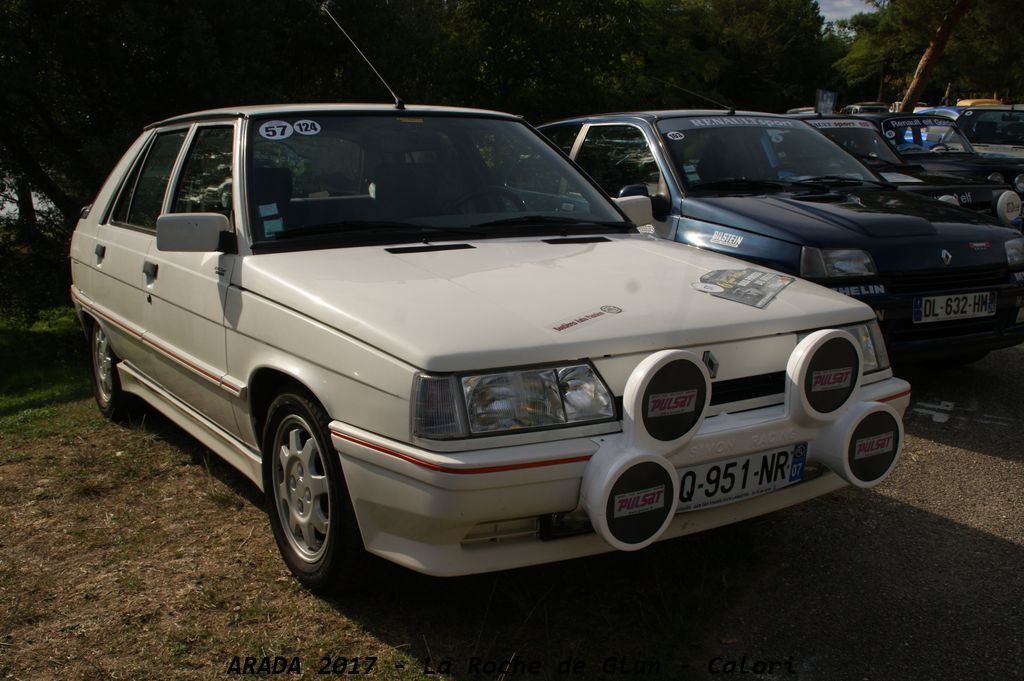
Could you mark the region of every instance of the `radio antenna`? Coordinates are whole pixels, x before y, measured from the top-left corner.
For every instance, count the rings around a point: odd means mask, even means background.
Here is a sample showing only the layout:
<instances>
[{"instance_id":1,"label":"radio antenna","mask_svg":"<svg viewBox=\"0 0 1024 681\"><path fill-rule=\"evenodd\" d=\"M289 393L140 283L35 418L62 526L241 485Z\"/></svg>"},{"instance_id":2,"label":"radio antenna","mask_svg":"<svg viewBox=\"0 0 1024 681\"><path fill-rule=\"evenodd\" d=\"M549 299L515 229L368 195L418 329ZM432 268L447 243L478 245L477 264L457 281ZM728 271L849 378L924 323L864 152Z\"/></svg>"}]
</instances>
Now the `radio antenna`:
<instances>
[{"instance_id":1,"label":"radio antenna","mask_svg":"<svg viewBox=\"0 0 1024 681\"><path fill-rule=\"evenodd\" d=\"M328 16L348 40L378 78L391 95L394 100L395 109L405 110L405 102L399 97L398 97L378 71L367 57L332 14L329 9L330 0L327 0L320 5L320 10Z\"/></svg>"},{"instance_id":2,"label":"radio antenna","mask_svg":"<svg viewBox=\"0 0 1024 681\"><path fill-rule=\"evenodd\" d=\"M676 84L653 76L649 76L651 79L682 91L693 96L712 103L721 108L728 110L729 115L735 114L735 106L727 105L703 95L689 90Z\"/></svg>"}]
</instances>

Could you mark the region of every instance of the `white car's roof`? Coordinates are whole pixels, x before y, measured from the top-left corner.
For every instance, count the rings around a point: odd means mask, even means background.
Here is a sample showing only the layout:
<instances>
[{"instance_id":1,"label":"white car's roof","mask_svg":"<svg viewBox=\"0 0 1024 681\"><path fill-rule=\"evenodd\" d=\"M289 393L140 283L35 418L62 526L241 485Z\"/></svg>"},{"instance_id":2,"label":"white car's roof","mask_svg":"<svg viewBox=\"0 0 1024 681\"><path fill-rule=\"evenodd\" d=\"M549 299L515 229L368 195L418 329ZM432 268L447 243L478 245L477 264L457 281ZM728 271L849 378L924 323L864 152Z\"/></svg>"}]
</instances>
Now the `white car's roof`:
<instances>
[{"instance_id":1,"label":"white car's roof","mask_svg":"<svg viewBox=\"0 0 1024 681\"><path fill-rule=\"evenodd\" d=\"M302 103L296 104L254 105L218 108L177 115L148 125L146 129L184 122L214 118L225 118L263 116L270 114L293 115L311 112L322 113L392 113L399 116L421 114L447 114L480 116L519 119L520 117L507 113L483 109L413 104L406 104L404 109L397 109L394 104L372 103Z\"/></svg>"}]
</instances>

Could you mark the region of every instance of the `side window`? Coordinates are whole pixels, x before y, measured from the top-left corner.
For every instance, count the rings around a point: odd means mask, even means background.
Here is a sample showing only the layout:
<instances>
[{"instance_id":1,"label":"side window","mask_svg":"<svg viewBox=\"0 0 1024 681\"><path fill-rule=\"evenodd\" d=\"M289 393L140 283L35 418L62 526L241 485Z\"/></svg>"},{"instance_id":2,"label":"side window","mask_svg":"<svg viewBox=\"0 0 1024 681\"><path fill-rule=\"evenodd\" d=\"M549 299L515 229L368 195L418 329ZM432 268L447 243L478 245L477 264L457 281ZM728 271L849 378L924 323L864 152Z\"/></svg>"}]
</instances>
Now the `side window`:
<instances>
[{"instance_id":1,"label":"side window","mask_svg":"<svg viewBox=\"0 0 1024 681\"><path fill-rule=\"evenodd\" d=\"M550 128L546 128L543 132L546 137L563 151L567 155L569 155L583 124L570 124Z\"/></svg>"},{"instance_id":2,"label":"side window","mask_svg":"<svg viewBox=\"0 0 1024 681\"><path fill-rule=\"evenodd\" d=\"M172 169L185 137L185 129L158 135L149 149L138 175L129 180L123 189L112 214L112 222L150 229L155 229L156 219L160 213L166 189Z\"/></svg>"},{"instance_id":3,"label":"side window","mask_svg":"<svg viewBox=\"0 0 1024 681\"><path fill-rule=\"evenodd\" d=\"M229 216L232 205L232 160L233 126L217 126L213 127L201 127L197 131L182 170L172 206L173 213L194 212L217 212Z\"/></svg>"},{"instance_id":4,"label":"side window","mask_svg":"<svg viewBox=\"0 0 1024 681\"><path fill-rule=\"evenodd\" d=\"M577 163L612 197L617 197L622 188L629 185L644 184L652 196L658 193L663 180L654 157L642 132L636 127L629 125L610 125L606 126L594 126L590 128L576 158Z\"/></svg>"}]
</instances>

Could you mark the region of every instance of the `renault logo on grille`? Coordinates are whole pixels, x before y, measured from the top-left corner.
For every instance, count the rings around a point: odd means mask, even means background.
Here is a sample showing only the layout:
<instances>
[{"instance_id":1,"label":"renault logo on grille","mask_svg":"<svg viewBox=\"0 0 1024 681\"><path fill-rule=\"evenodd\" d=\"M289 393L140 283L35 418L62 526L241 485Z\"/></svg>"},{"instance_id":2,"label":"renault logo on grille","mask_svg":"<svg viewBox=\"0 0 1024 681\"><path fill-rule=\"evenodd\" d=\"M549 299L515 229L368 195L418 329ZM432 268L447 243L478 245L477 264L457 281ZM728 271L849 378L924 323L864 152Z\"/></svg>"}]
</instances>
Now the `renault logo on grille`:
<instances>
[{"instance_id":1,"label":"renault logo on grille","mask_svg":"<svg viewBox=\"0 0 1024 681\"><path fill-rule=\"evenodd\" d=\"M705 351L702 356L702 361L708 369L710 377L712 379L716 378L717 370L720 364L711 351Z\"/></svg>"},{"instance_id":2,"label":"renault logo on grille","mask_svg":"<svg viewBox=\"0 0 1024 681\"><path fill-rule=\"evenodd\" d=\"M941 257L943 264L947 266L951 264L952 258L952 254L948 250L944 249L941 252Z\"/></svg>"}]
</instances>

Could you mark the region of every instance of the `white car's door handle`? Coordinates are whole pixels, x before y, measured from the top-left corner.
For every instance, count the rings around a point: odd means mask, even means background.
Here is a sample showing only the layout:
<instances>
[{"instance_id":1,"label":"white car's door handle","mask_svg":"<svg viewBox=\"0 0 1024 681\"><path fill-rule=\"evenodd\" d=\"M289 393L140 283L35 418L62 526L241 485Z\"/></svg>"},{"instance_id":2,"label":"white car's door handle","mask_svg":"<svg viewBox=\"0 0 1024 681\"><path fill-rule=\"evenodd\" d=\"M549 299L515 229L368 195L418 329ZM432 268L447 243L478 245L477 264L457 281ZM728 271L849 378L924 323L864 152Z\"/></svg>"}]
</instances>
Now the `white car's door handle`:
<instances>
[{"instance_id":1,"label":"white car's door handle","mask_svg":"<svg viewBox=\"0 0 1024 681\"><path fill-rule=\"evenodd\" d=\"M158 266L156 263L149 261L145 261L142 270L148 280L151 281L156 279L158 274Z\"/></svg>"},{"instance_id":2,"label":"white car's door handle","mask_svg":"<svg viewBox=\"0 0 1024 681\"><path fill-rule=\"evenodd\" d=\"M101 244L96 244L94 251L96 258L97 264L101 263L105 257L106 249L105 245Z\"/></svg>"}]
</instances>

